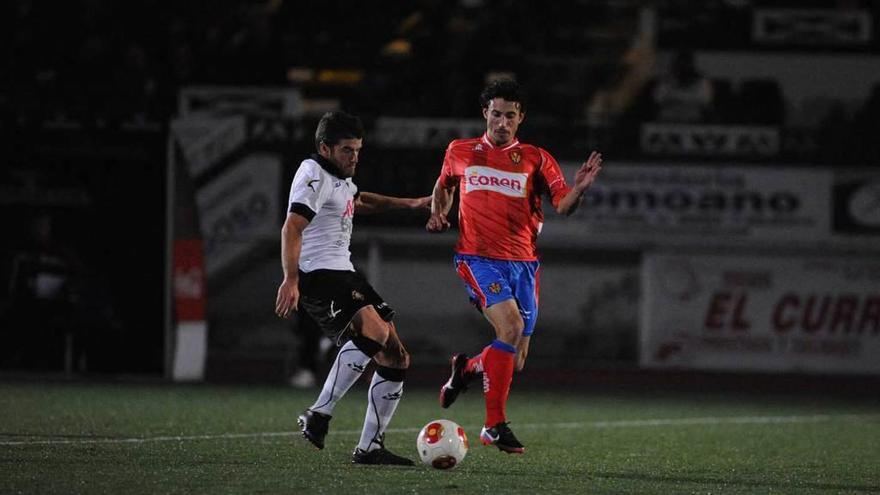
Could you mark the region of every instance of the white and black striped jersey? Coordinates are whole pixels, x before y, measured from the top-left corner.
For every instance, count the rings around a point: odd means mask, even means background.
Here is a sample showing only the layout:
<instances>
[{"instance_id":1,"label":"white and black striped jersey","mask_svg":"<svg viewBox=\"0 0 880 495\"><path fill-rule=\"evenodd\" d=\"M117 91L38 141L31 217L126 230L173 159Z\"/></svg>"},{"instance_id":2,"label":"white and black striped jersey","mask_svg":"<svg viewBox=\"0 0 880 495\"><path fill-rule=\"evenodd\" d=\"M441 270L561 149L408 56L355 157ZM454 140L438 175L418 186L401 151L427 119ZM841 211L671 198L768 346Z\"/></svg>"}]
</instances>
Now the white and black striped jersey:
<instances>
[{"instance_id":1,"label":"white and black striped jersey","mask_svg":"<svg viewBox=\"0 0 880 495\"><path fill-rule=\"evenodd\" d=\"M319 269L324 269L354 271L349 248L351 236L354 211L354 200L357 194L357 187L350 178L341 179L329 171L334 169L332 164L319 155L314 155L301 163L292 182L289 198L288 213L297 213L309 219L310 223L303 232L301 253L299 260L299 269L304 272L309 272Z\"/></svg>"}]
</instances>

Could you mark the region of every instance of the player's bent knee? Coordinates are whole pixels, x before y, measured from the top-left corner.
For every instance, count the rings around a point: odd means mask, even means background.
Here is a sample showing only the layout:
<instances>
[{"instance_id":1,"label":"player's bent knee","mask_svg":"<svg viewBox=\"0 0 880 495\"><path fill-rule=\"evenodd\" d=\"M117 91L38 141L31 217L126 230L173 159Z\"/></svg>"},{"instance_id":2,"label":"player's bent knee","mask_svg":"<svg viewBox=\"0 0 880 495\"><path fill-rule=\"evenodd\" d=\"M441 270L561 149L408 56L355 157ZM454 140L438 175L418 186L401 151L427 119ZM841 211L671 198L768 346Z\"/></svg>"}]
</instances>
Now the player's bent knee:
<instances>
[{"instance_id":1,"label":"player's bent knee","mask_svg":"<svg viewBox=\"0 0 880 495\"><path fill-rule=\"evenodd\" d=\"M410 354L404 349L398 347L396 348L386 348L382 353L387 362L388 367L400 369L408 369L410 362Z\"/></svg>"},{"instance_id":2,"label":"player's bent knee","mask_svg":"<svg viewBox=\"0 0 880 495\"><path fill-rule=\"evenodd\" d=\"M383 344L359 334L353 336L351 340L354 345L362 352L366 355L372 358L378 355L383 350Z\"/></svg>"},{"instance_id":3,"label":"player's bent knee","mask_svg":"<svg viewBox=\"0 0 880 495\"><path fill-rule=\"evenodd\" d=\"M376 357L377 363L388 368L401 369L408 369L410 365L410 356L408 352L401 348L397 348L393 349L385 348Z\"/></svg>"},{"instance_id":4,"label":"player's bent knee","mask_svg":"<svg viewBox=\"0 0 880 495\"><path fill-rule=\"evenodd\" d=\"M408 369L410 366L410 356L408 352L404 351L403 351L401 356L400 357L399 362L400 366L398 366L402 369Z\"/></svg>"},{"instance_id":5,"label":"player's bent knee","mask_svg":"<svg viewBox=\"0 0 880 495\"><path fill-rule=\"evenodd\" d=\"M395 363L399 366L396 366L401 369L408 369L410 365L410 354L401 346L397 346L393 351Z\"/></svg>"},{"instance_id":6,"label":"player's bent knee","mask_svg":"<svg viewBox=\"0 0 880 495\"><path fill-rule=\"evenodd\" d=\"M523 320L520 318L515 318L508 322L507 326L506 331L510 333L513 338L518 341L522 335L525 327Z\"/></svg>"},{"instance_id":7,"label":"player's bent knee","mask_svg":"<svg viewBox=\"0 0 880 495\"><path fill-rule=\"evenodd\" d=\"M383 334L382 332L372 331L365 329L361 329L360 335L377 342L384 346L388 340L388 336L387 332Z\"/></svg>"},{"instance_id":8,"label":"player's bent knee","mask_svg":"<svg viewBox=\"0 0 880 495\"><path fill-rule=\"evenodd\" d=\"M390 325L386 322L378 318L378 314L375 318L363 318L360 322L359 329L359 333L364 336L378 342L384 346L388 341L390 333Z\"/></svg>"},{"instance_id":9,"label":"player's bent knee","mask_svg":"<svg viewBox=\"0 0 880 495\"><path fill-rule=\"evenodd\" d=\"M504 342L514 346L517 346L521 337L523 328L522 323L518 324L513 324L505 326L501 328L496 328L497 337Z\"/></svg>"}]
</instances>

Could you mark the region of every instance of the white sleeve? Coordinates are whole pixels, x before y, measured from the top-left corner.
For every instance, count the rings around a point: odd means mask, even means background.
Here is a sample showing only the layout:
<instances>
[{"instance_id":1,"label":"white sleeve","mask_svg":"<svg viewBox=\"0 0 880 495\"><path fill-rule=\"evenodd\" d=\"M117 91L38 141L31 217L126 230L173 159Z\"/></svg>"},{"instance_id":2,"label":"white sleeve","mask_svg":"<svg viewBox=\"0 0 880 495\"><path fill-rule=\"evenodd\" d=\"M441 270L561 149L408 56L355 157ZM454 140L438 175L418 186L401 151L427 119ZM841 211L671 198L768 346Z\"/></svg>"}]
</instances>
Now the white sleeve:
<instances>
[{"instance_id":1,"label":"white sleeve","mask_svg":"<svg viewBox=\"0 0 880 495\"><path fill-rule=\"evenodd\" d=\"M326 180L319 166L308 159L302 163L296 173L291 185L288 207L288 214L296 209L295 204L302 205L311 210L312 217L320 210L327 198L326 192Z\"/></svg>"}]
</instances>

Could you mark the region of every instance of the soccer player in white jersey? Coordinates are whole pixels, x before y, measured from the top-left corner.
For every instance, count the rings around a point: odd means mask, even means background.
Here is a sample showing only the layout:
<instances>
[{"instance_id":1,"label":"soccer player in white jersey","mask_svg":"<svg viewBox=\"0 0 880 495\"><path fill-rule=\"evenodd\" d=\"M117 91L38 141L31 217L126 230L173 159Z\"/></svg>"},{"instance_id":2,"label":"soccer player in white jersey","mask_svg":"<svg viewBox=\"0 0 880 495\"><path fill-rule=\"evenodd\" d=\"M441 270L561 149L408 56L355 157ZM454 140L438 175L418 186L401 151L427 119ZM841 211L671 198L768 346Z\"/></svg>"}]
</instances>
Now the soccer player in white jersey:
<instances>
[{"instance_id":1,"label":"soccer player in white jersey","mask_svg":"<svg viewBox=\"0 0 880 495\"><path fill-rule=\"evenodd\" d=\"M359 191L352 180L362 146L364 132L360 118L341 112L327 112L320 121L315 134L317 153L302 162L292 182L287 218L282 229L282 265L284 277L277 294L276 315L287 318L299 306L313 319L327 336L342 345L317 400L297 418L304 437L316 447L322 449L335 405L361 375L371 360L377 364L368 392L368 404L361 438L353 453L352 462L359 464L413 465L412 461L388 451L384 446L384 432L402 396L404 376L410 360L392 320L394 311L376 292L351 263L349 249L353 214L371 213L395 209L429 209L431 198L400 198Z\"/></svg>"}]
</instances>

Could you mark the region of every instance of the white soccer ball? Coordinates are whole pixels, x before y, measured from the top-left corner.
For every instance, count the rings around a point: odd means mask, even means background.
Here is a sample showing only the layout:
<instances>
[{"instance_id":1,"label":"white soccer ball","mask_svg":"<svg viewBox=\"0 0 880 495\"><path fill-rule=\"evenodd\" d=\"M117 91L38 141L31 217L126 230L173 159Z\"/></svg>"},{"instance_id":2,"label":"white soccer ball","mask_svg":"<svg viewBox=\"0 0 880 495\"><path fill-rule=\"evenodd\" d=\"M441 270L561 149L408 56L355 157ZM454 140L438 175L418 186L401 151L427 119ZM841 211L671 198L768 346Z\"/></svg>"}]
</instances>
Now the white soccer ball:
<instances>
[{"instance_id":1,"label":"white soccer ball","mask_svg":"<svg viewBox=\"0 0 880 495\"><path fill-rule=\"evenodd\" d=\"M457 466L464 458L468 450L468 440L464 429L455 422L444 419L438 419L430 422L422 428L417 438L417 447L419 455L423 463L437 469L451 469Z\"/></svg>"}]
</instances>

